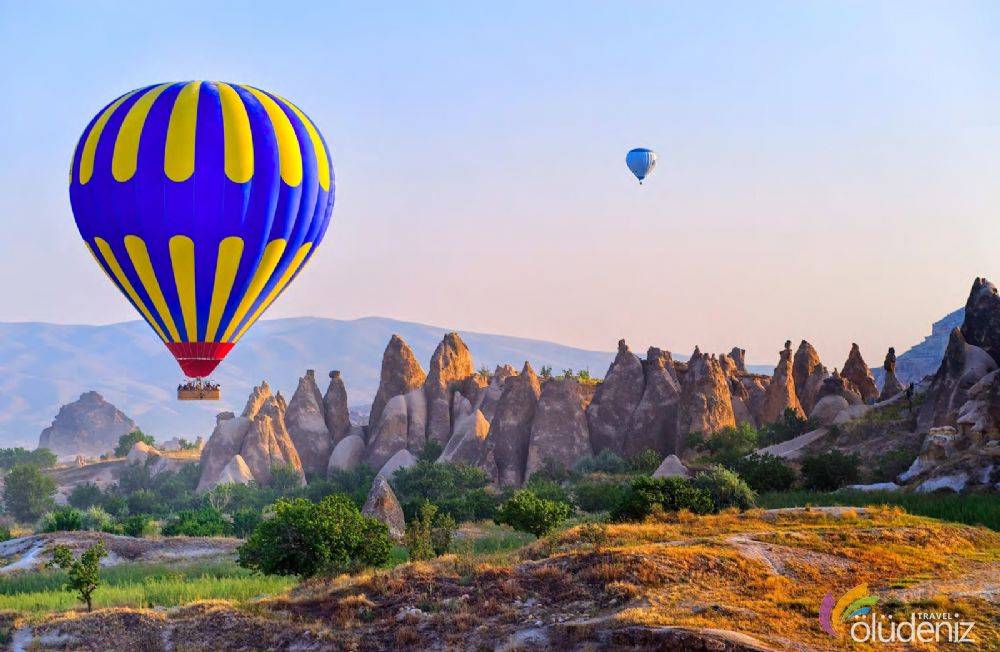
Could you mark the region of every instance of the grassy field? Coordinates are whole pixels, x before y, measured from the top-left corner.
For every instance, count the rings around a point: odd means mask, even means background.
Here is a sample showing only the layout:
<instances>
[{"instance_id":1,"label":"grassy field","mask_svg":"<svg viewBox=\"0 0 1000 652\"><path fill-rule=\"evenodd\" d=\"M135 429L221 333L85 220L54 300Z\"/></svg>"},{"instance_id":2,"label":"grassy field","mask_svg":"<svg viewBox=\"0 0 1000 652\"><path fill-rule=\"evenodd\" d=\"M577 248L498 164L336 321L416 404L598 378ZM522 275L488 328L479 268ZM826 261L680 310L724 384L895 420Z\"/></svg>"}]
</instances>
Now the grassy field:
<instances>
[{"instance_id":1,"label":"grassy field","mask_svg":"<svg viewBox=\"0 0 1000 652\"><path fill-rule=\"evenodd\" d=\"M280 593L290 588L297 582L297 578L255 575L229 561L220 561L177 565L143 564L131 564L101 569L102 584L94 593L94 608L116 606L144 607L181 605L204 599L223 599L241 601L264 595ZM62 571L37 571L0 578L0 610L14 610L29 613L40 613L72 609L81 606L74 594L62 589L66 576Z\"/></svg>"},{"instance_id":2,"label":"grassy field","mask_svg":"<svg viewBox=\"0 0 1000 652\"><path fill-rule=\"evenodd\" d=\"M911 514L930 517L948 521L973 525L981 525L1000 531L1000 496L993 495L919 494L911 493L842 491L831 493L807 491L792 491L761 494L758 499L758 506L767 509L809 505L822 506L838 505L847 506L892 505L901 507Z\"/></svg>"}]
</instances>

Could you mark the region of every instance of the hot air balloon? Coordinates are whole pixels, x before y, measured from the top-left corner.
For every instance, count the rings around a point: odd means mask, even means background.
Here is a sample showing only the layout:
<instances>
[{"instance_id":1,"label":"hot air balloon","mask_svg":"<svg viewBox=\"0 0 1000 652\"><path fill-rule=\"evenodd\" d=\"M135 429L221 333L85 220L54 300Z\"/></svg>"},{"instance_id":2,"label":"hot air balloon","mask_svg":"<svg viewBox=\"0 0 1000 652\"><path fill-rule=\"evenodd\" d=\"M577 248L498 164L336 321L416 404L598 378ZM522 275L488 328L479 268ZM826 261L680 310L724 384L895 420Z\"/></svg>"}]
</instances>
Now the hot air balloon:
<instances>
[{"instance_id":1,"label":"hot air balloon","mask_svg":"<svg viewBox=\"0 0 1000 652\"><path fill-rule=\"evenodd\" d=\"M206 391L178 393L181 398L218 398L217 386L203 383L245 333L302 270L321 241L329 223L334 202L334 176L329 151L316 126L298 107L280 96L249 86L229 83L192 81L151 85L122 95L103 108L88 124L76 146L70 174L70 199L78 230L98 265L160 338L192 382L182 387Z\"/></svg>"},{"instance_id":2,"label":"hot air balloon","mask_svg":"<svg viewBox=\"0 0 1000 652\"><path fill-rule=\"evenodd\" d=\"M640 186L646 177L652 173L656 165L657 157L656 153L649 149L645 148L636 148L629 151L626 156L626 163L630 171L639 179Z\"/></svg>"}]
</instances>

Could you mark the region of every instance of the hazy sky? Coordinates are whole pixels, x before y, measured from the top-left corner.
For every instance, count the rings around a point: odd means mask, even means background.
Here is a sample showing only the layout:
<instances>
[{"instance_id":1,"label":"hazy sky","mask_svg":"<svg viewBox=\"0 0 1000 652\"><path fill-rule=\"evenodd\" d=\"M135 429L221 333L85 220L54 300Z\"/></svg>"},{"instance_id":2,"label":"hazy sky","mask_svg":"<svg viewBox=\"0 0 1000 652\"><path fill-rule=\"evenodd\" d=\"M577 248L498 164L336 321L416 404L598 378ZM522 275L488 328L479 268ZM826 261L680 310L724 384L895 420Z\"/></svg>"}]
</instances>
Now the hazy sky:
<instances>
[{"instance_id":1,"label":"hazy sky","mask_svg":"<svg viewBox=\"0 0 1000 652\"><path fill-rule=\"evenodd\" d=\"M609 349L623 336L638 350L654 343L678 352L746 347L751 362L773 362L784 339L811 339L828 365L840 367L853 340L876 366L890 344L905 349L927 333L931 322L962 304L975 275L1000 276L1000 4L949 2L518 3L78 2L0 2L0 220L0 277L6 282L0 321L111 322L135 317L86 253L73 224L66 185L68 162L80 133L95 111L126 90L162 80L215 79L255 84L290 98L312 117L331 145L338 184L333 226L312 263L267 315L384 316L473 330L548 339L588 348ZM661 158L648 184L639 188L624 167L624 153L633 146L651 146Z\"/></svg>"}]
</instances>

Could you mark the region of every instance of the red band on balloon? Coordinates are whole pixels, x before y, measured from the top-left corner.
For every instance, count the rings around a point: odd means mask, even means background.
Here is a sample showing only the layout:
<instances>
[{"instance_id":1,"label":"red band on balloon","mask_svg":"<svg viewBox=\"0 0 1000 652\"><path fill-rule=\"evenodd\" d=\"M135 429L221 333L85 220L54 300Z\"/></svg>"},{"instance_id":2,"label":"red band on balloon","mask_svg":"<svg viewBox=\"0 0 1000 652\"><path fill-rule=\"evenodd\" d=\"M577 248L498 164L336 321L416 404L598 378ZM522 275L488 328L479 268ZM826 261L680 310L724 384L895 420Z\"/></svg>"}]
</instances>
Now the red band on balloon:
<instances>
[{"instance_id":1,"label":"red band on balloon","mask_svg":"<svg viewBox=\"0 0 1000 652\"><path fill-rule=\"evenodd\" d=\"M178 343L166 343L167 347L177 360L184 374L189 377L196 378L201 378L209 376L235 345L231 342L180 342Z\"/></svg>"}]
</instances>

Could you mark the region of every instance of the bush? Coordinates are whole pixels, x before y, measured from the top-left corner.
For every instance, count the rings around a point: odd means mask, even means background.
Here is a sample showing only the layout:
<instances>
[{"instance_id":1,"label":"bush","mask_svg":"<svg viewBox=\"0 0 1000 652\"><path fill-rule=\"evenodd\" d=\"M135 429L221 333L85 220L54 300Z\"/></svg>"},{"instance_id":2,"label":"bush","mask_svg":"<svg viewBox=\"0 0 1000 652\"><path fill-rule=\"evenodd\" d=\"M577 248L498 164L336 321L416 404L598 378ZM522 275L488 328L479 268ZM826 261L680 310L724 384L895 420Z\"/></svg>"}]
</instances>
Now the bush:
<instances>
[{"instance_id":1,"label":"bush","mask_svg":"<svg viewBox=\"0 0 1000 652\"><path fill-rule=\"evenodd\" d=\"M430 440L425 443L418 455L418 460L423 460L433 463L437 461L443 451L443 446L437 441Z\"/></svg>"},{"instance_id":2,"label":"bush","mask_svg":"<svg viewBox=\"0 0 1000 652\"><path fill-rule=\"evenodd\" d=\"M747 457L741 459L733 466L733 470L756 492L785 491L791 489L796 479L796 472L780 458L766 453L762 454L753 453Z\"/></svg>"},{"instance_id":3,"label":"bush","mask_svg":"<svg viewBox=\"0 0 1000 652\"><path fill-rule=\"evenodd\" d=\"M646 474L652 474L659 466L664 458L656 451L651 449L646 450L632 457L628 460L629 468L633 473Z\"/></svg>"},{"instance_id":4,"label":"bush","mask_svg":"<svg viewBox=\"0 0 1000 652\"><path fill-rule=\"evenodd\" d=\"M317 502L329 494L340 493L350 496L359 507L363 506L371 489L377 470L366 464L361 464L350 470L337 469L333 471L325 482L315 483L306 488L306 496L315 502Z\"/></svg>"},{"instance_id":5,"label":"bush","mask_svg":"<svg viewBox=\"0 0 1000 652\"><path fill-rule=\"evenodd\" d=\"M787 407L778 421L760 427L758 442L760 446L768 446L790 440L813 429L815 424L802 416L795 410Z\"/></svg>"},{"instance_id":6,"label":"bush","mask_svg":"<svg viewBox=\"0 0 1000 652\"><path fill-rule=\"evenodd\" d=\"M453 534L457 527L455 521L449 514L439 513L437 507L431 503L426 502L421 505L415 518L411 519L407 524L404 542L412 561L425 560L444 554L449 550Z\"/></svg>"},{"instance_id":7,"label":"bush","mask_svg":"<svg viewBox=\"0 0 1000 652\"><path fill-rule=\"evenodd\" d=\"M154 536L156 532L155 522L148 515L142 514L137 514L125 518L121 523L122 531L125 535L137 538L146 538Z\"/></svg>"},{"instance_id":8,"label":"bush","mask_svg":"<svg viewBox=\"0 0 1000 652\"><path fill-rule=\"evenodd\" d=\"M744 421L735 427L724 428L707 436L697 448L708 453L707 457L711 462L729 467L734 465L743 457L754 451L758 444L758 431L748 424Z\"/></svg>"},{"instance_id":9,"label":"bush","mask_svg":"<svg viewBox=\"0 0 1000 652\"><path fill-rule=\"evenodd\" d=\"M286 495L300 489L302 477L297 469L293 466L289 464L279 464L271 467L271 478L269 486L280 495Z\"/></svg>"},{"instance_id":10,"label":"bush","mask_svg":"<svg viewBox=\"0 0 1000 652\"><path fill-rule=\"evenodd\" d=\"M570 505L564 502L542 499L529 489L523 489L518 491L498 509L494 520L498 524L506 524L517 530L533 534L537 537L543 536L556 527L570 516L572 509Z\"/></svg>"},{"instance_id":11,"label":"bush","mask_svg":"<svg viewBox=\"0 0 1000 652\"><path fill-rule=\"evenodd\" d=\"M67 501L69 505L75 508L83 510L96 505L102 506L105 499L105 495L102 489L94 483L84 483L76 485L68 496Z\"/></svg>"},{"instance_id":12,"label":"bush","mask_svg":"<svg viewBox=\"0 0 1000 652\"><path fill-rule=\"evenodd\" d=\"M167 536L198 536L202 537L215 536L225 536L231 534L232 529L230 524L219 511L211 507L204 507L198 510L181 510L176 517L166 524L162 529L162 535Z\"/></svg>"},{"instance_id":13,"label":"bush","mask_svg":"<svg viewBox=\"0 0 1000 652\"><path fill-rule=\"evenodd\" d=\"M755 494L739 476L730 470L720 466L716 466L711 470L700 473L693 479L692 484L694 488L705 492L710 496L714 511L735 507L742 511L753 507L755 502Z\"/></svg>"},{"instance_id":14,"label":"bush","mask_svg":"<svg viewBox=\"0 0 1000 652\"><path fill-rule=\"evenodd\" d=\"M884 453L877 461L872 473L874 482L895 482L896 478L908 469L919 454L919 450L903 448Z\"/></svg>"},{"instance_id":15,"label":"bush","mask_svg":"<svg viewBox=\"0 0 1000 652\"><path fill-rule=\"evenodd\" d=\"M130 451L135 444L141 441L150 446L154 446L155 442L153 437L143 433L140 429L136 429L120 437L114 452L114 457L125 457Z\"/></svg>"},{"instance_id":16,"label":"bush","mask_svg":"<svg viewBox=\"0 0 1000 652\"><path fill-rule=\"evenodd\" d=\"M600 512L612 510L621 500L624 493L624 487L618 482L585 481L574 485L572 489L573 500L577 507L586 512Z\"/></svg>"},{"instance_id":17,"label":"bush","mask_svg":"<svg viewBox=\"0 0 1000 652\"><path fill-rule=\"evenodd\" d=\"M93 506L82 512L83 525L83 529L95 531L114 533L119 533L122 529L107 512L102 508L98 506Z\"/></svg>"},{"instance_id":18,"label":"bush","mask_svg":"<svg viewBox=\"0 0 1000 652\"><path fill-rule=\"evenodd\" d=\"M641 476L632 481L627 487L621 500L611 513L612 519L619 521L641 521L651 514L656 508L672 512L685 509L698 514L709 513L713 508L711 495L704 489L694 487L688 479L678 477L656 478Z\"/></svg>"},{"instance_id":19,"label":"bush","mask_svg":"<svg viewBox=\"0 0 1000 652\"><path fill-rule=\"evenodd\" d=\"M282 499L274 504L274 516L260 523L249 538L238 550L238 561L241 566L269 574L294 575L309 577L319 573L344 570L356 565L373 566L384 564L388 559L392 547L386 525L375 519L362 515L358 507L348 496L332 494L316 504L304 499Z\"/></svg>"},{"instance_id":20,"label":"bush","mask_svg":"<svg viewBox=\"0 0 1000 652\"><path fill-rule=\"evenodd\" d=\"M540 481L545 480L561 484L573 480L579 476L579 473L550 457L546 457L542 462L539 468L531 475L531 479Z\"/></svg>"},{"instance_id":21,"label":"bush","mask_svg":"<svg viewBox=\"0 0 1000 652\"><path fill-rule=\"evenodd\" d=\"M54 505L53 499L56 489L56 483L52 478L44 474L35 466L28 464L21 464L14 466L6 476L3 491L3 499L6 510L17 519L22 522L32 522L38 519Z\"/></svg>"},{"instance_id":22,"label":"bush","mask_svg":"<svg viewBox=\"0 0 1000 652\"><path fill-rule=\"evenodd\" d=\"M132 514L142 514L159 515L164 514L164 506L158 495L150 489L141 489L130 494L126 497L128 512Z\"/></svg>"},{"instance_id":23,"label":"bush","mask_svg":"<svg viewBox=\"0 0 1000 652\"><path fill-rule=\"evenodd\" d=\"M9 527L5 525L0 525L0 542L7 541L13 538L12 533Z\"/></svg>"},{"instance_id":24,"label":"bush","mask_svg":"<svg viewBox=\"0 0 1000 652\"><path fill-rule=\"evenodd\" d=\"M539 479L533 475L523 487L530 490L543 500L551 500L566 503L572 505L572 501L566 489L559 483L549 480Z\"/></svg>"},{"instance_id":25,"label":"bush","mask_svg":"<svg viewBox=\"0 0 1000 652\"><path fill-rule=\"evenodd\" d=\"M80 511L70 507L62 507L47 513L43 516L38 529L43 532L77 531L84 529L84 522L83 515Z\"/></svg>"},{"instance_id":26,"label":"bush","mask_svg":"<svg viewBox=\"0 0 1000 652\"><path fill-rule=\"evenodd\" d=\"M250 508L243 508L233 512L232 516L233 522L233 531L236 536L244 539L248 538L262 521L262 516L260 511Z\"/></svg>"},{"instance_id":27,"label":"bush","mask_svg":"<svg viewBox=\"0 0 1000 652\"><path fill-rule=\"evenodd\" d=\"M456 521L478 520L492 517L496 508L496 499L485 490L490 480L485 471L479 468L463 464L444 463L438 464L423 460L412 467L398 470L391 479L392 486L407 518L413 518L423 501L434 503L441 512L450 514Z\"/></svg>"},{"instance_id":28,"label":"bush","mask_svg":"<svg viewBox=\"0 0 1000 652\"><path fill-rule=\"evenodd\" d=\"M0 448L0 469L7 470L19 465L29 465L41 469L51 468L57 463L57 457L48 448L41 448L30 451L20 447L14 448Z\"/></svg>"},{"instance_id":29,"label":"bush","mask_svg":"<svg viewBox=\"0 0 1000 652\"><path fill-rule=\"evenodd\" d=\"M860 476L859 465L861 460L857 454L846 455L840 451L832 450L824 453L803 458L801 466L804 488L825 491L832 491L849 484L858 483Z\"/></svg>"},{"instance_id":30,"label":"bush","mask_svg":"<svg viewBox=\"0 0 1000 652\"><path fill-rule=\"evenodd\" d=\"M581 459L574 467L577 472L582 474L597 473L603 473L613 475L621 475L629 472L630 468L628 463L623 459L612 451L605 449L595 456Z\"/></svg>"}]
</instances>

